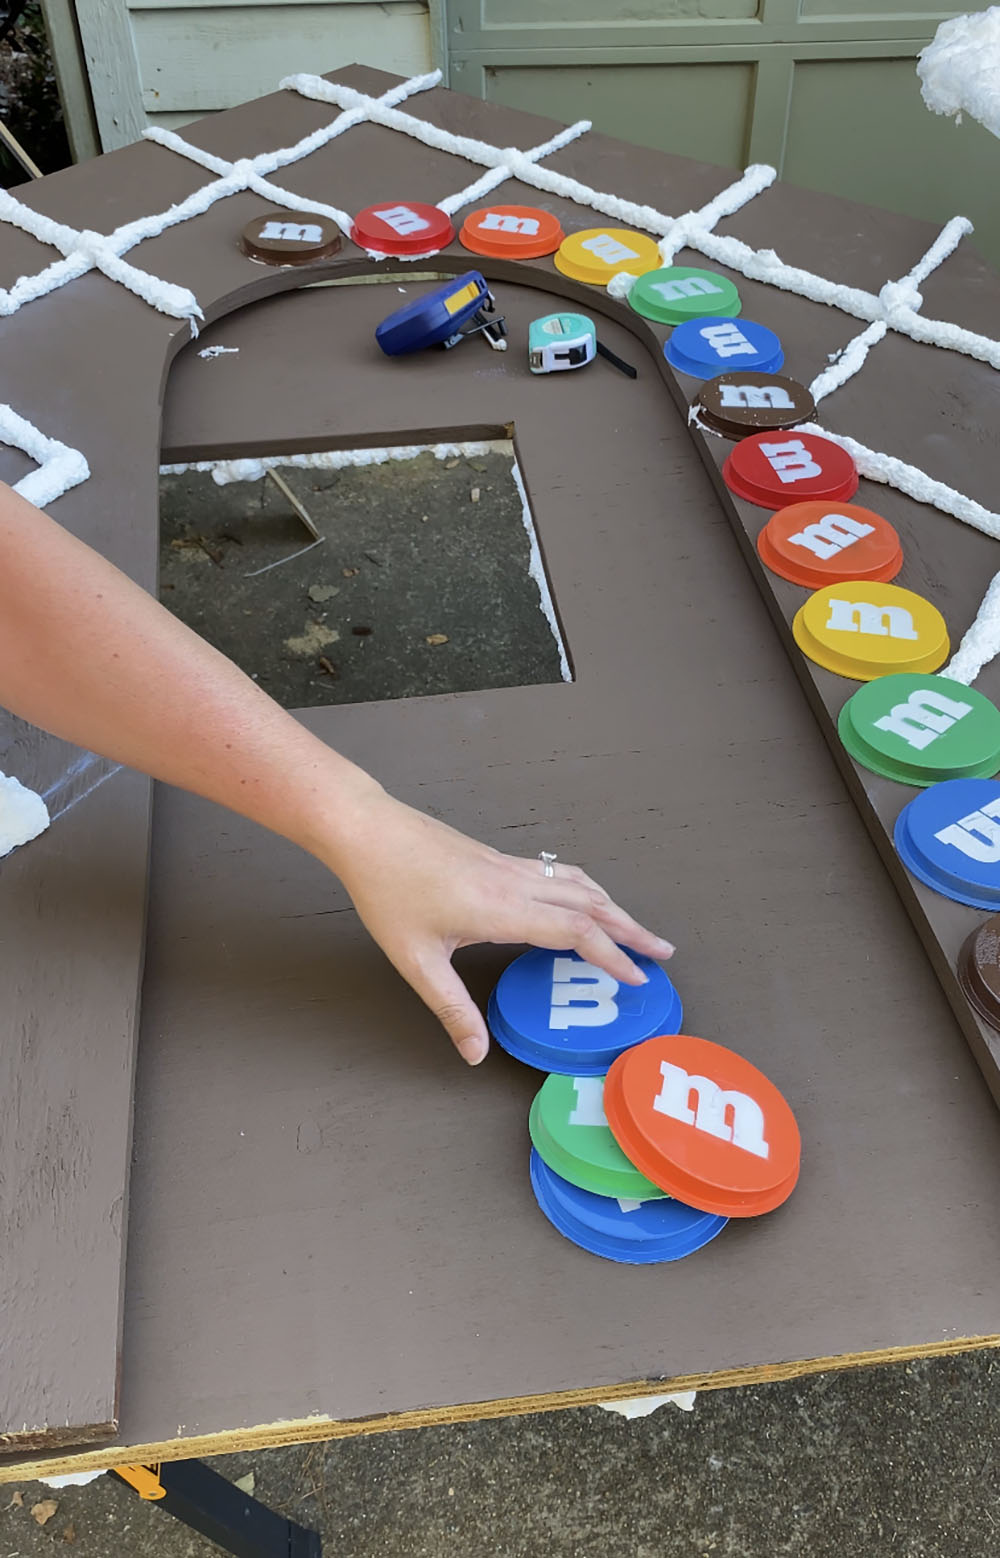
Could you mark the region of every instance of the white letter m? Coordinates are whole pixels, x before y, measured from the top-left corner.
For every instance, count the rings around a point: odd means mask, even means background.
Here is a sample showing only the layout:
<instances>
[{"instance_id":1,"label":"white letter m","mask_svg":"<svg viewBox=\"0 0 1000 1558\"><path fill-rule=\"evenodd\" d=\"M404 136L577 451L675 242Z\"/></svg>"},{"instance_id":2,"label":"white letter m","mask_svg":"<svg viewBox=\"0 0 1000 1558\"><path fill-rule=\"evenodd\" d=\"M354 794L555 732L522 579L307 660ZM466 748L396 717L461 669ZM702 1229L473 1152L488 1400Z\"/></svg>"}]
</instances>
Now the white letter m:
<instances>
[{"instance_id":1,"label":"white letter m","mask_svg":"<svg viewBox=\"0 0 1000 1558\"><path fill-rule=\"evenodd\" d=\"M764 1137L764 1115L756 1100L741 1092L721 1089L715 1082L702 1076L691 1075L682 1068L663 1060L660 1066L663 1082L661 1090L652 1103L656 1111L765 1159L769 1156L769 1146ZM689 1106L692 1091L696 1096L696 1109Z\"/></svg>"}]
</instances>

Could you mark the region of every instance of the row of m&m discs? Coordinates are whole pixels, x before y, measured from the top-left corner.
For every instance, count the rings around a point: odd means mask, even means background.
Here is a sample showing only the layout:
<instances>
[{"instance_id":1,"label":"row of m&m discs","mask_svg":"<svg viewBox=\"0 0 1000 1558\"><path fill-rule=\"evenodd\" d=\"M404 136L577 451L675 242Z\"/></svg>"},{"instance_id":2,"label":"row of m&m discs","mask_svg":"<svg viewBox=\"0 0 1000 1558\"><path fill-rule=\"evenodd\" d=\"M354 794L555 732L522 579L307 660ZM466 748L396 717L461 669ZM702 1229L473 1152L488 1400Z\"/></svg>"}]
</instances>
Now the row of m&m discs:
<instances>
[{"instance_id":1,"label":"row of m&m discs","mask_svg":"<svg viewBox=\"0 0 1000 1558\"><path fill-rule=\"evenodd\" d=\"M903 565L903 549L894 527L880 514L848 501L858 490L858 474L851 454L834 440L800 428L806 402L798 402L795 381L735 370L703 384L692 400L692 421L735 442L723 465L724 480L737 497L773 512L758 534L757 553L769 571L812 592L793 617L793 637L804 654L829 672L863 684L842 706L837 723L842 745L859 765L882 777L922 791L902 807L893 830L897 854L912 876L935 892L965 905L995 912L965 940L958 959L958 981L975 1012L1000 1030L1000 782L1000 710L979 691L938 672L950 655L950 636L944 616L933 602L893 583ZM713 337L712 325L700 320L697 327L706 347ZM771 419L779 414L789 417L784 428Z\"/></svg>"},{"instance_id":2,"label":"row of m&m discs","mask_svg":"<svg viewBox=\"0 0 1000 1558\"><path fill-rule=\"evenodd\" d=\"M789 1196L798 1178L800 1142L793 1114L775 1087L749 1061L717 1044L680 1033L681 1001L667 975L652 960L630 954L648 978L644 987L625 986L575 954L534 950L515 960L501 976L489 1003L489 1024L496 1040L516 1058L550 1073L533 1102L529 1117L531 1185L540 1208L560 1233L589 1252L632 1265L676 1261L714 1240L730 1216L754 1216L773 1209Z\"/></svg>"}]
</instances>

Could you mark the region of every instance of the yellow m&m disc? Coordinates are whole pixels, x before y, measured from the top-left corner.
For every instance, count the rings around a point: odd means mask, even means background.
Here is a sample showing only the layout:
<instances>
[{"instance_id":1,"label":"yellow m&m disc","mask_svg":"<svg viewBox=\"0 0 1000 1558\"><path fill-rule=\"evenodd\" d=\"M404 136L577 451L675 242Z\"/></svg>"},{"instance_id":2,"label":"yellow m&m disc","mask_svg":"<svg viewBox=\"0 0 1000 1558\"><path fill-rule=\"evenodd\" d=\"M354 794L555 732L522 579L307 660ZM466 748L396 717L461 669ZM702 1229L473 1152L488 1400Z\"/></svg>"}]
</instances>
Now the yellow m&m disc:
<instances>
[{"instance_id":1,"label":"yellow m&m disc","mask_svg":"<svg viewBox=\"0 0 1000 1558\"><path fill-rule=\"evenodd\" d=\"M870 581L850 581L829 585L813 594L794 617L793 632L797 644L812 661L844 677L867 682L890 673L932 672L944 663L950 649L947 627L941 613L925 598L892 584Z\"/></svg>"},{"instance_id":2,"label":"yellow m&m disc","mask_svg":"<svg viewBox=\"0 0 1000 1558\"><path fill-rule=\"evenodd\" d=\"M628 230L613 228L597 228L572 233L565 238L554 256L556 268L573 279L594 285L606 286L611 277L621 272L638 276L661 265L657 242L650 237Z\"/></svg>"}]
</instances>

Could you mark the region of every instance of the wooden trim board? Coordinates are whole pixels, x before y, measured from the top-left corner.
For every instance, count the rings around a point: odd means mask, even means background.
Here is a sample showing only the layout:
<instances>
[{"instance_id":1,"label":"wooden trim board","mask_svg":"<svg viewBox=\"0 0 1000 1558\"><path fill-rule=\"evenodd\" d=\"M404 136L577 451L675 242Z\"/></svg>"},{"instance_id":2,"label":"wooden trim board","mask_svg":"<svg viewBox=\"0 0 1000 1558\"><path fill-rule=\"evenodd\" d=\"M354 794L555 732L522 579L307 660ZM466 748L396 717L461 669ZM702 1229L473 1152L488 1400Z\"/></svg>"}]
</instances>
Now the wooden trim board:
<instances>
[{"instance_id":1,"label":"wooden trim board","mask_svg":"<svg viewBox=\"0 0 1000 1558\"><path fill-rule=\"evenodd\" d=\"M0 1465L0 1485L73 1473L113 1469L127 1453L129 1463L143 1464L281 1448L301 1444L334 1441L377 1434L576 1409L646 1396L689 1391L705 1391L781 1383L839 1369L876 1367L925 1359L947 1357L1000 1347L1000 1335L962 1339L908 1348L895 1348L864 1354L809 1359L707 1375L693 1374L661 1379L636 1380L609 1387L576 1389L542 1395L466 1403L441 1409L417 1410L349 1421L316 1418L259 1425L233 1431L138 1445L127 1444Z\"/></svg>"}]
</instances>

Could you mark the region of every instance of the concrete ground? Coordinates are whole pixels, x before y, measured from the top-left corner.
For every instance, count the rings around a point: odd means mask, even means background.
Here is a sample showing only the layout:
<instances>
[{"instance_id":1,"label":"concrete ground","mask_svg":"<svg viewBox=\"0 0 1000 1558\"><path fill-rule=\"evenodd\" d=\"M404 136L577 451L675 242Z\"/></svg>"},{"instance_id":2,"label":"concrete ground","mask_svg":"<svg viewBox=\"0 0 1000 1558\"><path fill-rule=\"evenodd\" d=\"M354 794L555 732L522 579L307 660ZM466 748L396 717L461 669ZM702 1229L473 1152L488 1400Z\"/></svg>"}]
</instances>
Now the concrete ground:
<instances>
[{"instance_id":1,"label":"concrete ground","mask_svg":"<svg viewBox=\"0 0 1000 1558\"><path fill-rule=\"evenodd\" d=\"M997 1361L990 1352L700 1395L689 1415L671 1406L633 1423L596 1408L227 1457L212 1463L232 1479L254 1476L254 1493L272 1508L323 1533L326 1558L782 1558L991 1558L1000 1552ZM163 599L290 704L397 696L558 678L555 648L527 574L527 545L507 460L498 455L450 464L423 457L409 465L323 474L285 473L327 539L304 557L247 580L244 576L307 545L310 538L272 484L217 488L204 476L167 479L163 499ZM107 1476L85 1487L51 1491L37 1484L0 1489L0 1558L207 1558L217 1549Z\"/></svg>"},{"instance_id":2,"label":"concrete ground","mask_svg":"<svg viewBox=\"0 0 1000 1558\"><path fill-rule=\"evenodd\" d=\"M956 1358L820 1376L790 1383L701 1394L690 1414L669 1406L632 1423L594 1408L493 1422L374 1436L330 1444L219 1458L211 1463L233 1480L253 1472L255 1495L290 1518L323 1532L325 1558L689 1558L990 1558L1000 1550L1000 1476L997 1449L998 1364L989 1352ZM13 1489L0 1488L0 1558L184 1558L207 1558L219 1550L106 1476L85 1487L52 1492L34 1483L22 1486L23 1504L7 1507ZM30 1511L45 1498L59 1506L42 1528Z\"/></svg>"},{"instance_id":3,"label":"concrete ground","mask_svg":"<svg viewBox=\"0 0 1000 1558\"><path fill-rule=\"evenodd\" d=\"M273 696L290 707L373 700L560 680L558 649L528 574L529 544L510 454L492 453L440 460L429 452L407 461L333 471L284 469L279 473L324 538L318 546L272 480L218 486L205 474L191 473L162 480L160 592L163 603L245 669Z\"/></svg>"}]
</instances>

